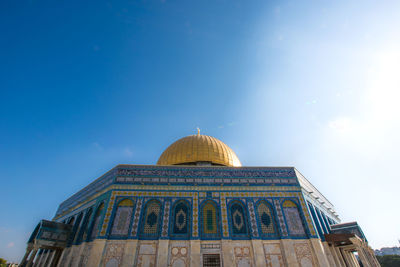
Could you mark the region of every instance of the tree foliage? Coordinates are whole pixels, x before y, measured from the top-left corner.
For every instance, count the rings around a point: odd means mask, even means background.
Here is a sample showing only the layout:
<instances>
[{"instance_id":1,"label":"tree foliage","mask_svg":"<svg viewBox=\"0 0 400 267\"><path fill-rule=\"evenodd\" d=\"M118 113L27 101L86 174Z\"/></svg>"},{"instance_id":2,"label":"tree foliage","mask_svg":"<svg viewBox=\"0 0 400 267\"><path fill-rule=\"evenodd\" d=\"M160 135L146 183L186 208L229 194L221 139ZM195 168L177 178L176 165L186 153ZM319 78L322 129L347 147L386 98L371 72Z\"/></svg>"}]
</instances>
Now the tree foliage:
<instances>
[{"instance_id":1,"label":"tree foliage","mask_svg":"<svg viewBox=\"0 0 400 267\"><path fill-rule=\"evenodd\" d=\"M5 267L7 262L5 259L1 258L0 259L0 267L4 267L3 266Z\"/></svg>"},{"instance_id":2,"label":"tree foliage","mask_svg":"<svg viewBox=\"0 0 400 267\"><path fill-rule=\"evenodd\" d=\"M381 267L396 267L400 266L400 255L385 255L383 256L376 256L378 260L379 264L380 262Z\"/></svg>"}]
</instances>

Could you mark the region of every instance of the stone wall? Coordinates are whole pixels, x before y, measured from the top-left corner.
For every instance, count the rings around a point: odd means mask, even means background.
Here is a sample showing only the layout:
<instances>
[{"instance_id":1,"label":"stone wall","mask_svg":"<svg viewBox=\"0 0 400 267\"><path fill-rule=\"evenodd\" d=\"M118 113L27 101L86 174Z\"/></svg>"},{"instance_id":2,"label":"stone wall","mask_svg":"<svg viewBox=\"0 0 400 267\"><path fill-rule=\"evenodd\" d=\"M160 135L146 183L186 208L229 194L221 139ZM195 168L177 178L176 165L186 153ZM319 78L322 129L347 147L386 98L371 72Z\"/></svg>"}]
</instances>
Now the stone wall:
<instances>
[{"instance_id":1,"label":"stone wall","mask_svg":"<svg viewBox=\"0 0 400 267\"><path fill-rule=\"evenodd\" d=\"M106 267L129 266L147 267L154 266L169 266L174 267L203 266L206 255L218 255L221 265L230 267L265 266L269 267L288 266L300 267L325 266L330 267L345 266L339 252L328 246L326 242L322 242L318 239L283 239L279 240L218 240L212 241L188 240L97 240L73 246L64 250L59 266L102 266Z\"/></svg>"}]
</instances>

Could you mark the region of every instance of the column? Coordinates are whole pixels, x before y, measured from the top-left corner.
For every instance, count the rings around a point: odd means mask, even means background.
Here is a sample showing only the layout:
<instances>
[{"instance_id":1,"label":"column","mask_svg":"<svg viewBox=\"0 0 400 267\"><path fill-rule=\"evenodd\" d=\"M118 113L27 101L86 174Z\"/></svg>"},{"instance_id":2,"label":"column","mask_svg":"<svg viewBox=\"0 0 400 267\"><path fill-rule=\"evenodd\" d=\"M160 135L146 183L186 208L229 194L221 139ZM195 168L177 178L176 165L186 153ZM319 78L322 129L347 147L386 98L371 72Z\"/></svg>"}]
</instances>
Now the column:
<instances>
[{"instance_id":1,"label":"column","mask_svg":"<svg viewBox=\"0 0 400 267\"><path fill-rule=\"evenodd\" d=\"M32 250L32 248L28 247L26 250L26 252L22 260L21 261L20 267L21 265L21 267L25 267L26 266L28 257Z\"/></svg>"},{"instance_id":2,"label":"column","mask_svg":"<svg viewBox=\"0 0 400 267\"><path fill-rule=\"evenodd\" d=\"M26 266L28 267L32 267L33 266L33 262L38 250L39 249L35 248L32 250L32 252L29 258L28 262Z\"/></svg>"},{"instance_id":3,"label":"column","mask_svg":"<svg viewBox=\"0 0 400 267\"><path fill-rule=\"evenodd\" d=\"M43 259L44 251L43 249L39 249L37 258L35 262L35 265L33 266L40 266Z\"/></svg>"},{"instance_id":4,"label":"column","mask_svg":"<svg viewBox=\"0 0 400 267\"><path fill-rule=\"evenodd\" d=\"M159 266L167 266L168 264L168 250L169 240L160 240L158 241L157 264Z\"/></svg>"},{"instance_id":5,"label":"column","mask_svg":"<svg viewBox=\"0 0 400 267\"><path fill-rule=\"evenodd\" d=\"M221 245L221 255L222 261L224 266L235 266L235 261L233 251L232 241L228 240L222 240Z\"/></svg>"},{"instance_id":6,"label":"column","mask_svg":"<svg viewBox=\"0 0 400 267\"><path fill-rule=\"evenodd\" d=\"M50 267L56 267L59 261L60 257L62 253L62 250L61 249L57 249L54 251L54 255L51 262Z\"/></svg>"},{"instance_id":7,"label":"column","mask_svg":"<svg viewBox=\"0 0 400 267\"><path fill-rule=\"evenodd\" d=\"M299 267L299 264L296 257L296 253L293 245L293 241L289 239L283 239L281 240L282 248L282 252L283 250L282 256L284 256L286 260L288 266L297 267Z\"/></svg>"},{"instance_id":8,"label":"column","mask_svg":"<svg viewBox=\"0 0 400 267\"><path fill-rule=\"evenodd\" d=\"M369 262L369 261L366 255L365 255L362 247L357 246L356 251L357 249L358 255L361 261L364 266L365 267L369 267L372 265Z\"/></svg>"},{"instance_id":9,"label":"column","mask_svg":"<svg viewBox=\"0 0 400 267\"><path fill-rule=\"evenodd\" d=\"M123 259L122 257L122 262L121 266L133 266L133 263L134 265L136 259L135 258L137 248L138 240L127 240L125 245ZM106 264L105 262L104 264Z\"/></svg>"},{"instance_id":10,"label":"column","mask_svg":"<svg viewBox=\"0 0 400 267\"><path fill-rule=\"evenodd\" d=\"M266 262L264 250L263 244L261 240L253 240L255 239L251 240L252 244L253 251L254 257L254 262L255 266L265 266Z\"/></svg>"},{"instance_id":11,"label":"column","mask_svg":"<svg viewBox=\"0 0 400 267\"><path fill-rule=\"evenodd\" d=\"M191 245L191 248L190 253L191 251L190 259L191 263L190 266L200 266L201 264L201 256L200 241L198 240L192 240L190 241Z\"/></svg>"},{"instance_id":12,"label":"column","mask_svg":"<svg viewBox=\"0 0 400 267\"><path fill-rule=\"evenodd\" d=\"M39 266L37 267L46 267L46 264L45 266L47 259L48 256L49 252L48 254L48 249L44 249L42 255L43 253L43 256Z\"/></svg>"},{"instance_id":13,"label":"column","mask_svg":"<svg viewBox=\"0 0 400 267\"><path fill-rule=\"evenodd\" d=\"M368 247L367 249L370 256L373 260L373 265L377 267L380 267L380 265L375 255L373 250L371 249L373 248Z\"/></svg>"},{"instance_id":14,"label":"column","mask_svg":"<svg viewBox=\"0 0 400 267\"><path fill-rule=\"evenodd\" d=\"M335 263L335 264L337 267L344 266L343 259L342 261L342 256L340 254L338 250L338 248L333 245L330 246L331 253L334 259Z\"/></svg>"},{"instance_id":15,"label":"column","mask_svg":"<svg viewBox=\"0 0 400 267\"><path fill-rule=\"evenodd\" d=\"M54 254L54 251L52 250L47 250L47 254L46 259L44 263L44 265L45 267L49 266L50 263Z\"/></svg>"},{"instance_id":16,"label":"column","mask_svg":"<svg viewBox=\"0 0 400 267\"><path fill-rule=\"evenodd\" d=\"M312 248L313 246L313 250L315 253L315 257L318 263L316 263L320 266L331 266L328 259L328 254L326 248L320 239L315 238L311 238L313 239L310 239Z\"/></svg>"},{"instance_id":17,"label":"column","mask_svg":"<svg viewBox=\"0 0 400 267\"><path fill-rule=\"evenodd\" d=\"M348 251L344 249L340 249L340 251L342 255L345 262L346 266L353 266L352 262L349 258Z\"/></svg>"}]
</instances>

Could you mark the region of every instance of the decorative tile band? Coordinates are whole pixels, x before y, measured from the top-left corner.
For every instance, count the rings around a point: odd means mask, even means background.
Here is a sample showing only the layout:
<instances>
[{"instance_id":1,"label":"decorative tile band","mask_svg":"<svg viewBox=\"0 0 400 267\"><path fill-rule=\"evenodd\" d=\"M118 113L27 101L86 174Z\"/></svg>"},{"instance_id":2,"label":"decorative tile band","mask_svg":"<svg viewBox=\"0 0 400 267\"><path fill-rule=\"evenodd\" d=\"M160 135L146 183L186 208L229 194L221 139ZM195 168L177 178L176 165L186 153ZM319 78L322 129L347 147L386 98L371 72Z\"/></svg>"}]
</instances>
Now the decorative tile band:
<instances>
[{"instance_id":1,"label":"decorative tile band","mask_svg":"<svg viewBox=\"0 0 400 267\"><path fill-rule=\"evenodd\" d=\"M167 237L168 235L168 230L169 218L170 206L171 202L169 200L165 202L163 218L163 222L161 234L162 237Z\"/></svg>"},{"instance_id":2,"label":"decorative tile band","mask_svg":"<svg viewBox=\"0 0 400 267\"><path fill-rule=\"evenodd\" d=\"M257 221L255 215L254 207L254 203L251 201L249 201L248 204L248 209L250 217L251 228L252 234L254 237L258 237Z\"/></svg>"},{"instance_id":3,"label":"decorative tile band","mask_svg":"<svg viewBox=\"0 0 400 267\"><path fill-rule=\"evenodd\" d=\"M137 202L136 208L135 211L134 218L133 222L131 235L134 236L138 235L137 234L139 222L140 213L142 208L143 201L144 200L140 198Z\"/></svg>"},{"instance_id":4,"label":"decorative tile band","mask_svg":"<svg viewBox=\"0 0 400 267\"><path fill-rule=\"evenodd\" d=\"M193 231L192 233L193 237L198 237L199 235L198 231L199 227L198 216L198 194L196 191L193 195Z\"/></svg>"},{"instance_id":5,"label":"decorative tile band","mask_svg":"<svg viewBox=\"0 0 400 267\"><path fill-rule=\"evenodd\" d=\"M223 236L226 237L230 236L229 235L228 226L227 212L226 199L225 197L221 197L220 200L221 205L222 223Z\"/></svg>"},{"instance_id":6,"label":"decorative tile band","mask_svg":"<svg viewBox=\"0 0 400 267\"><path fill-rule=\"evenodd\" d=\"M283 215L282 210L280 206L280 201L278 199L274 199L274 202L278 218L278 223L279 221L280 228L282 232L282 236L288 236L288 234L285 221Z\"/></svg>"},{"instance_id":7,"label":"decorative tile band","mask_svg":"<svg viewBox=\"0 0 400 267\"><path fill-rule=\"evenodd\" d=\"M238 185L290 185L299 185L295 169L290 167L285 168L263 167L239 167L235 168L223 167L192 167L164 166L150 165L146 166L142 165L118 165L96 180L60 204L56 214L56 218L78 203L82 202L102 190L108 187L114 183L141 183L162 184L179 184L208 185L215 184Z\"/></svg>"}]
</instances>

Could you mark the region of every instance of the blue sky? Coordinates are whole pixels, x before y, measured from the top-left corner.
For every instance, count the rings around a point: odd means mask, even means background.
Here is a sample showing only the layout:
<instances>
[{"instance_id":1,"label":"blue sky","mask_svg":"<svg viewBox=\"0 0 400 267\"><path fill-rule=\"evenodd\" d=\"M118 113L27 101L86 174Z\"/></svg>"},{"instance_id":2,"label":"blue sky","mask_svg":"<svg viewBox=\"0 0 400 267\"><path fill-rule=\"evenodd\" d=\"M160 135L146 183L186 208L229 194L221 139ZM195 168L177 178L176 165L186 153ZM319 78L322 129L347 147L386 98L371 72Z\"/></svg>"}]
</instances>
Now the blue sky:
<instances>
[{"instance_id":1,"label":"blue sky","mask_svg":"<svg viewBox=\"0 0 400 267\"><path fill-rule=\"evenodd\" d=\"M197 126L203 133L221 139L236 151L244 166L295 166L333 203L343 222L358 220L373 248L398 245L397 240L400 236L398 207L399 175L397 171L400 127L400 74L400 2L393 1L102 1L4 1L0 3L0 177L3 189L0 198L0 257L19 262L23 254L28 236L40 219L51 219L60 203L68 197L117 164L154 164L164 149L176 139L194 133Z\"/></svg>"}]
</instances>

